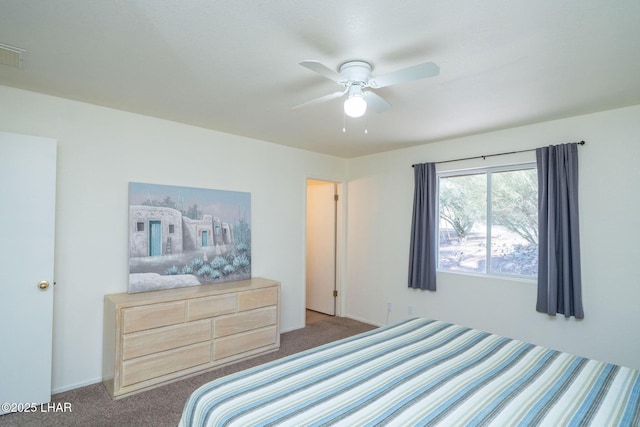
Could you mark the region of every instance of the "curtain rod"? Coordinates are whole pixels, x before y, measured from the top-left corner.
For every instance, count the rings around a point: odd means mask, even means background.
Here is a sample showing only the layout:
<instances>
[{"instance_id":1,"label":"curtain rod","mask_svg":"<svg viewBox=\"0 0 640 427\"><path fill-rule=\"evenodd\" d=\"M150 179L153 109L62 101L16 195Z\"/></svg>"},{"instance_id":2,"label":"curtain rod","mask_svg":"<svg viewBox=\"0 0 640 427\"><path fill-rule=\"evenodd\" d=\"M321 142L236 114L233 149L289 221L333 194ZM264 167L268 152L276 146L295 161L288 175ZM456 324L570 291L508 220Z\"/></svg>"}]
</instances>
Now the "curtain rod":
<instances>
[{"instance_id":1,"label":"curtain rod","mask_svg":"<svg viewBox=\"0 0 640 427\"><path fill-rule=\"evenodd\" d=\"M533 149L528 149L516 151L506 152L494 154L485 155L456 159L434 162L435 164L439 164L452 162L459 161L477 159L485 159L489 157L501 156L504 155L520 153L534 151L537 149ZM581 141L576 143L580 145L585 145L586 143L585 141ZM414 164L412 167L416 166Z\"/></svg>"}]
</instances>

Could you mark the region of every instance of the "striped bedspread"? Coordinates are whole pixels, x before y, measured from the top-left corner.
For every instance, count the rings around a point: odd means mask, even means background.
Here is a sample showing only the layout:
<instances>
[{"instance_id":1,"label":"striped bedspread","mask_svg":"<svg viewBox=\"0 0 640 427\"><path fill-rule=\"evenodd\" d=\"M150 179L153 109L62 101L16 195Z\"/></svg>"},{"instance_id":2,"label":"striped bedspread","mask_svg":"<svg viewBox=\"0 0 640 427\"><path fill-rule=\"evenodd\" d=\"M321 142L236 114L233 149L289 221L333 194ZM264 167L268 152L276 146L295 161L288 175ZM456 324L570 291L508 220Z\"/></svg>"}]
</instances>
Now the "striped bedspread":
<instances>
[{"instance_id":1,"label":"striped bedspread","mask_svg":"<svg viewBox=\"0 0 640 427\"><path fill-rule=\"evenodd\" d=\"M180 426L307 426L338 425L347 427L377 425L404 426L618 426L640 426L640 371L574 356L561 352L444 322L418 318L374 330L218 379L197 389L187 401L180 422Z\"/></svg>"}]
</instances>

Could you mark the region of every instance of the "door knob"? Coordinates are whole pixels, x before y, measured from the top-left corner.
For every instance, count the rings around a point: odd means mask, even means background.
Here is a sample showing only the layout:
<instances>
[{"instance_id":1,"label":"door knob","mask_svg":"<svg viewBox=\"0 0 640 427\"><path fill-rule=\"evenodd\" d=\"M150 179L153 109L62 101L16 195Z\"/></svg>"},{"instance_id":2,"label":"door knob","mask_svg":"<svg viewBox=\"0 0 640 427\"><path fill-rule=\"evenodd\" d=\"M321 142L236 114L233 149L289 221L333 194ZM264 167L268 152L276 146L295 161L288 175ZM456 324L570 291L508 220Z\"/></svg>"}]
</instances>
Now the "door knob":
<instances>
[{"instance_id":1,"label":"door knob","mask_svg":"<svg viewBox=\"0 0 640 427\"><path fill-rule=\"evenodd\" d=\"M38 282L38 287L39 289L44 290L48 288L49 286L49 282L45 280Z\"/></svg>"}]
</instances>

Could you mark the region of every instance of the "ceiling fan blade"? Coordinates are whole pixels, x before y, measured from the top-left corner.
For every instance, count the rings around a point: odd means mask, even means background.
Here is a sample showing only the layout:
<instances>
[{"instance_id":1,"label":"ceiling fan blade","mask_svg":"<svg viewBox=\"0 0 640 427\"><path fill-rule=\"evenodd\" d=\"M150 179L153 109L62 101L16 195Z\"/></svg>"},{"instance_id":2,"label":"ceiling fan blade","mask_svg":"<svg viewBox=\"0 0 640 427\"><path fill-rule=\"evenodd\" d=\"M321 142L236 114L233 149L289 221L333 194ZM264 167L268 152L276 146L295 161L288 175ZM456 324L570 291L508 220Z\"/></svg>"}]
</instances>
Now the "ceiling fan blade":
<instances>
[{"instance_id":1,"label":"ceiling fan blade","mask_svg":"<svg viewBox=\"0 0 640 427\"><path fill-rule=\"evenodd\" d=\"M375 88L380 88L388 86L412 81L424 78L438 76L440 68L433 62L425 63L416 65L370 79L368 86Z\"/></svg>"},{"instance_id":2,"label":"ceiling fan blade","mask_svg":"<svg viewBox=\"0 0 640 427\"><path fill-rule=\"evenodd\" d=\"M302 109L307 106L316 104L332 100L333 99L338 98L345 94L347 91L345 90L343 91L338 91L306 102L302 104L296 106L291 109L294 110L298 110Z\"/></svg>"},{"instance_id":3,"label":"ceiling fan blade","mask_svg":"<svg viewBox=\"0 0 640 427\"><path fill-rule=\"evenodd\" d=\"M318 61L312 60L305 60L298 63L302 66L323 76L329 79L339 83L343 82L346 80L344 76L337 72L329 68L323 64Z\"/></svg>"},{"instance_id":4,"label":"ceiling fan blade","mask_svg":"<svg viewBox=\"0 0 640 427\"><path fill-rule=\"evenodd\" d=\"M364 98L367 103L367 106L376 112L381 113L387 110L391 107L391 104L381 97L375 93L371 91L364 91Z\"/></svg>"}]
</instances>

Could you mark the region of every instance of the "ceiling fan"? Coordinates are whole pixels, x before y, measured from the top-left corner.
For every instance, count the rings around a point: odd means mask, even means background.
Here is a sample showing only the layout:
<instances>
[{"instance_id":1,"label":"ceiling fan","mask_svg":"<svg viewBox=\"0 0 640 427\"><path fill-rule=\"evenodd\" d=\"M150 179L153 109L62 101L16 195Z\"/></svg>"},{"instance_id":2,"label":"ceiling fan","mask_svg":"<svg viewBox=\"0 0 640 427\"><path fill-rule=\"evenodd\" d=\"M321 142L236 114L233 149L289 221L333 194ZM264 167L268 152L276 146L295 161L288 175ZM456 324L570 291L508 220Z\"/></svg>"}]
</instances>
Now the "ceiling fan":
<instances>
[{"instance_id":1,"label":"ceiling fan","mask_svg":"<svg viewBox=\"0 0 640 427\"><path fill-rule=\"evenodd\" d=\"M339 73L315 60L300 61L300 65L325 77L341 85L343 89L339 91L317 98L296 106L291 110L298 110L311 105L320 103L348 95L344 103L344 113L351 117L359 117L365 114L368 107L379 113L386 111L390 108L391 104L371 90L365 89L376 89L426 78L437 76L440 68L433 62L419 64L376 77L371 75L372 67L370 63L360 60L347 61L339 67Z\"/></svg>"}]
</instances>

